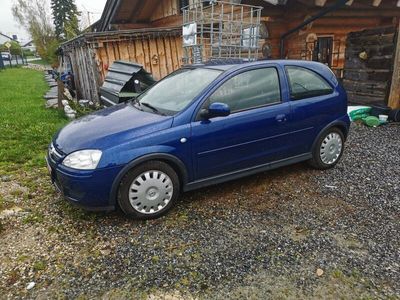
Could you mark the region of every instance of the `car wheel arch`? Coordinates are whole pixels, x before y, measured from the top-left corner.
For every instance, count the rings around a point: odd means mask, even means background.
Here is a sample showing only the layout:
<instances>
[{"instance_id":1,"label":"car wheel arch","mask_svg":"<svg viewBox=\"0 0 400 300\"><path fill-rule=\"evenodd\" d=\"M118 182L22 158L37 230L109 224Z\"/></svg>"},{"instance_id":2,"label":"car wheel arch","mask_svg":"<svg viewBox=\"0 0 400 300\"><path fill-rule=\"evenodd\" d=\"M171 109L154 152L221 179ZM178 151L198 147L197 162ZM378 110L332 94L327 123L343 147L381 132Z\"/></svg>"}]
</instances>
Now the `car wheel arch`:
<instances>
[{"instance_id":1,"label":"car wheel arch","mask_svg":"<svg viewBox=\"0 0 400 300\"><path fill-rule=\"evenodd\" d=\"M171 168L172 167L177 174L181 183L181 190L185 186L188 181L188 176L186 168L184 164L180 159L173 155L165 153L153 153L151 154L147 154L137 158L128 163L119 173L114 180L112 186L109 201L111 205L116 205L117 199L120 183L124 176L133 168L146 162L153 161L161 161L168 164Z\"/></svg>"},{"instance_id":2,"label":"car wheel arch","mask_svg":"<svg viewBox=\"0 0 400 300\"><path fill-rule=\"evenodd\" d=\"M333 128L337 128L342 132L345 139L346 141L348 134L348 127L345 122L336 121L329 124L322 129L320 131L314 140L314 141L312 145L311 152L313 151L316 145L316 144L321 136L323 134L328 130Z\"/></svg>"}]
</instances>

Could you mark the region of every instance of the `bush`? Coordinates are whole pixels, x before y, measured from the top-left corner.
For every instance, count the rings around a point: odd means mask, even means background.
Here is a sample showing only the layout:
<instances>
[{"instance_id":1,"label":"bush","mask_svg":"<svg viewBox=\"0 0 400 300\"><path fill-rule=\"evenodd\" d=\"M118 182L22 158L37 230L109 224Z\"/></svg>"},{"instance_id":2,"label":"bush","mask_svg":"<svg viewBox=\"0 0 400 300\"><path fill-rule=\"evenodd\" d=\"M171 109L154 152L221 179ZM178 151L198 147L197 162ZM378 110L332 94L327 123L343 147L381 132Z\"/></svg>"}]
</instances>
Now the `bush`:
<instances>
[{"instance_id":1,"label":"bush","mask_svg":"<svg viewBox=\"0 0 400 300\"><path fill-rule=\"evenodd\" d=\"M11 45L10 51L12 55L21 55L21 47L19 43L15 41L9 41ZM5 45L5 43L0 46L0 51L3 52L8 52L8 48Z\"/></svg>"}]
</instances>

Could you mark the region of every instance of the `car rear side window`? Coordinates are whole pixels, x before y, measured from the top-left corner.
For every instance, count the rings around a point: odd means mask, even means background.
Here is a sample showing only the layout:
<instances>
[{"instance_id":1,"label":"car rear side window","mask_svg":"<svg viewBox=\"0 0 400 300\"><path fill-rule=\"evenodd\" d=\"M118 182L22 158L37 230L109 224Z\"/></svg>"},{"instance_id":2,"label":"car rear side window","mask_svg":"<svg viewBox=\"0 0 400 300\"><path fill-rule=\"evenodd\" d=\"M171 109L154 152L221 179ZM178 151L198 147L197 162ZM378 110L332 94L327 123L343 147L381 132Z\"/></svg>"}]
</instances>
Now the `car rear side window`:
<instances>
[{"instance_id":1,"label":"car rear side window","mask_svg":"<svg viewBox=\"0 0 400 300\"><path fill-rule=\"evenodd\" d=\"M230 108L231 112L235 112L280 102L281 98L280 90L279 77L276 68L271 67L243 72L233 77L220 86L209 99L208 104L218 102L227 104Z\"/></svg>"},{"instance_id":2,"label":"car rear side window","mask_svg":"<svg viewBox=\"0 0 400 300\"><path fill-rule=\"evenodd\" d=\"M324 95L331 94L333 90L326 80L316 73L308 69L296 66L287 66L286 70L289 81L291 100L298 100L306 98Z\"/></svg>"}]
</instances>

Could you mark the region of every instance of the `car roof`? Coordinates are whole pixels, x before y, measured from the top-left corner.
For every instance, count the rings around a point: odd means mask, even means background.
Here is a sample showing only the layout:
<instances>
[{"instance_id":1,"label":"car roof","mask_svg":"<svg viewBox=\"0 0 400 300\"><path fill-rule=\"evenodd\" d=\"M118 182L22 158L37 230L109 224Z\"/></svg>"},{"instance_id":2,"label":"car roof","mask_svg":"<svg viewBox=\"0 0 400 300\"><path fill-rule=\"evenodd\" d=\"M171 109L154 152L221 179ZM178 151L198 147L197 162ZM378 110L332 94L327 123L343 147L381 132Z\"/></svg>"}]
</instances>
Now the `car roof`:
<instances>
[{"instance_id":1,"label":"car roof","mask_svg":"<svg viewBox=\"0 0 400 300\"><path fill-rule=\"evenodd\" d=\"M274 66L278 65L285 66L297 66L311 69L316 71L327 79L332 80L336 82L336 77L329 68L329 67L321 63L312 61L302 60L281 59L279 60L260 60L251 62L247 62L235 61L235 63L231 63L231 61L213 61L203 64L199 64L187 65L183 67L190 68L202 68L218 70L222 71L225 73L229 73L245 68L253 66Z\"/></svg>"},{"instance_id":2,"label":"car roof","mask_svg":"<svg viewBox=\"0 0 400 300\"><path fill-rule=\"evenodd\" d=\"M206 68L217 68L225 71L231 69L238 68L236 69L244 68L249 66L258 65L280 65L284 66L289 65L295 65L307 67L317 66L321 66L321 63L312 61L302 60L280 59L282 60L261 60L250 62L246 62L231 64L225 64L222 62L219 64L214 64L216 65L210 64L204 64L203 67Z\"/></svg>"},{"instance_id":3,"label":"car roof","mask_svg":"<svg viewBox=\"0 0 400 300\"><path fill-rule=\"evenodd\" d=\"M307 67L315 67L319 68L322 66L326 66L318 62L303 60L280 59L282 60L261 60L250 62L237 62L233 63L230 61L213 61L202 64L196 64L183 66L190 68L200 68L215 69L223 71L245 68L250 66L265 65L280 65L285 66L287 65Z\"/></svg>"}]
</instances>

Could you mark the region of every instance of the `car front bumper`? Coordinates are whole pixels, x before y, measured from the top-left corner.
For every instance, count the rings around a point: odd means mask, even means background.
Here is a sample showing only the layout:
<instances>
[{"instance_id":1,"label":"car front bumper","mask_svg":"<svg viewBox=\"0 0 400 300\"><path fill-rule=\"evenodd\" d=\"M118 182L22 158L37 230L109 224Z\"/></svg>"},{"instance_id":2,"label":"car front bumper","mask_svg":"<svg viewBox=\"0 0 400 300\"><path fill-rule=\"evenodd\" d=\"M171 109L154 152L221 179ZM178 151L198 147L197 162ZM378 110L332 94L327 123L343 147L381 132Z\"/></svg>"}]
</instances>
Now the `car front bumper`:
<instances>
[{"instance_id":1,"label":"car front bumper","mask_svg":"<svg viewBox=\"0 0 400 300\"><path fill-rule=\"evenodd\" d=\"M110 211L115 209L116 199L111 199L110 195L113 182L123 167L115 167L99 169L88 171L73 170L55 162L48 156L46 156L46 160L52 183L55 187L63 196L66 200L87 210L92 211Z\"/></svg>"}]
</instances>

